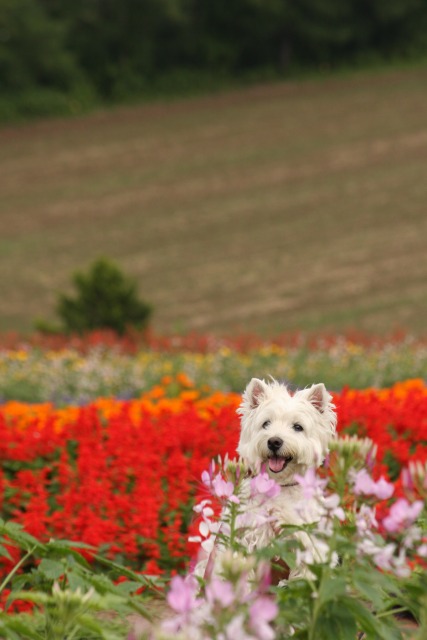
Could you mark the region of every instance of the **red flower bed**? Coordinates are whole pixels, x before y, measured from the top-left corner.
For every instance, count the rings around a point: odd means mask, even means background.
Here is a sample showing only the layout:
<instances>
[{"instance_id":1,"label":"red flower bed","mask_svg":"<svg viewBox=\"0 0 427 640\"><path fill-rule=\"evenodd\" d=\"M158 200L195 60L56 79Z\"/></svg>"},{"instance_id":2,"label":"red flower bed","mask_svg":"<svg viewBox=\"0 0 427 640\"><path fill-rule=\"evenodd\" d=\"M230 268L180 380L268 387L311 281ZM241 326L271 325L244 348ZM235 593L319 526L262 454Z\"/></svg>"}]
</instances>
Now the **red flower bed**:
<instances>
[{"instance_id":1,"label":"red flower bed","mask_svg":"<svg viewBox=\"0 0 427 640\"><path fill-rule=\"evenodd\" d=\"M0 334L0 347L8 349L19 349L26 345L47 350L61 350L65 348L71 348L83 353L101 345L108 348L115 348L122 352L132 354L144 349L162 352L177 353L184 351L199 353L212 353L223 347L229 348L238 353L245 353L259 349L267 344L288 348L298 348L303 347L313 350L330 348L344 339L351 343L366 347L380 348L388 344L399 344L405 340L406 334L402 331L396 331L392 334L380 336L369 335L355 330L346 332L342 335L322 333L302 333L297 331L281 334L271 339L266 340L255 334L240 332L238 336L219 336L194 332L183 335L160 335L148 329L143 331L131 330L124 336L120 336L110 329L92 331L83 335L47 334L35 333L26 337L14 332ZM423 336L416 341L420 344L425 344L427 338Z\"/></svg>"},{"instance_id":2,"label":"red flower bed","mask_svg":"<svg viewBox=\"0 0 427 640\"><path fill-rule=\"evenodd\" d=\"M193 516L192 505L196 496L201 490L200 476L213 456L228 454L234 455L240 428L236 411L240 398L234 394L217 393L204 398L195 389L183 389L177 398L167 398L165 388L157 387L140 399L128 401L101 399L83 408L54 409L51 405L29 405L9 403L0 408L0 496L2 517L22 523L29 532L43 539L53 537L84 541L98 547L106 546L110 555L119 555L139 570L150 572L175 569L187 561L189 550L187 534ZM335 396L339 419L339 430L370 437L378 444L379 458L389 469L392 477L411 459L427 460L427 388L421 380L397 384L390 390L345 391Z\"/></svg>"},{"instance_id":3,"label":"red flower bed","mask_svg":"<svg viewBox=\"0 0 427 640\"><path fill-rule=\"evenodd\" d=\"M150 572L177 566L182 563L187 551L186 530L192 515L192 499L199 485L201 473L214 455L236 450L238 426L235 410L239 401L238 396L215 394L204 400L195 390L182 391L178 398L165 398L158 387L138 401L99 400L85 407L56 410L51 405L26 405L10 402L0 409L0 451L1 469L0 490L2 517L17 520L32 534L43 539L53 537L84 541L97 547L109 545L109 554L122 554L137 568L145 567Z\"/></svg>"},{"instance_id":4,"label":"red flower bed","mask_svg":"<svg viewBox=\"0 0 427 640\"><path fill-rule=\"evenodd\" d=\"M412 380L394 385L389 389L360 391L345 389L335 397L339 420L339 431L371 438L378 446L378 460L388 467L388 474L392 479L396 479L402 466L407 466L411 460L427 461L427 388L423 380Z\"/></svg>"}]
</instances>

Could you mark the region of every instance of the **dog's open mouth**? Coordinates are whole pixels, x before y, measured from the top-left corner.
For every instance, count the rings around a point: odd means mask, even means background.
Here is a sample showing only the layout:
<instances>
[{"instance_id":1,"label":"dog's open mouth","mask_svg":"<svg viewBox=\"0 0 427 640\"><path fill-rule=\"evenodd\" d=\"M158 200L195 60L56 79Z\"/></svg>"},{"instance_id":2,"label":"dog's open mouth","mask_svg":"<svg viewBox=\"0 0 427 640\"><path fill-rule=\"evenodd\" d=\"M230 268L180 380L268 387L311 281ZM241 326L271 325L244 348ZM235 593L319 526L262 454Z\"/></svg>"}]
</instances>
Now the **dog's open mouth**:
<instances>
[{"instance_id":1,"label":"dog's open mouth","mask_svg":"<svg viewBox=\"0 0 427 640\"><path fill-rule=\"evenodd\" d=\"M292 460L292 456L282 457L284 456L273 456L268 459L269 470L275 473L278 473L284 470L288 464Z\"/></svg>"}]
</instances>

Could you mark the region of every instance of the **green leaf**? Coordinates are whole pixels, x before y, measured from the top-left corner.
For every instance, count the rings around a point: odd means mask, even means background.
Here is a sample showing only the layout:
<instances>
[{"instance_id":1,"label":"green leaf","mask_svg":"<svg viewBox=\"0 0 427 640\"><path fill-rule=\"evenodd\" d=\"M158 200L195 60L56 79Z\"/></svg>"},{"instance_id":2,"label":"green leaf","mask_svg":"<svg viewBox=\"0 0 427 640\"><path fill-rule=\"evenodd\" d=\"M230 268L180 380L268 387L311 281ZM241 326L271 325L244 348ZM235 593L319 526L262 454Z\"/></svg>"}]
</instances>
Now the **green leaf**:
<instances>
[{"instance_id":1,"label":"green leaf","mask_svg":"<svg viewBox=\"0 0 427 640\"><path fill-rule=\"evenodd\" d=\"M46 544L45 553L42 555L49 556L54 556L60 558L65 558L69 560L71 557L79 564L87 568L91 567L90 566L86 559L77 551L74 549L81 548L93 550L92 546L81 543L70 543L67 541L51 541Z\"/></svg>"},{"instance_id":2,"label":"green leaf","mask_svg":"<svg viewBox=\"0 0 427 640\"><path fill-rule=\"evenodd\" d=\"M374 614L370 611L361 602L354 598L347 597L342 599L342 605L348 612L352 613L357 622L359 627L370 637L378 639L389 640L396 640L402 637L400 632L398 629L394 619L390 618L387 624L376 618Z\"/></svg>"},{"instance_id":3,"label":"green leaf","mask_svg":"<svg viewBox=\"0 0 427 640\"><path fill-rule=\"evenodd\" d=\"M355 567L352 573L352 584L362 597L366 598L377 610L383 608L385 599L383 590L380 584L374 581L377 572L373 576L372 571L368 572L359 567Z\"/></svg>"},{"instance_id":4,"label":"green leaf","mask_svg":"<svg viewBox=\"0 0 427 640\"><path fill-rule=\"evenodd\" d=\"M130 598L128 602L128 604L129 608L138 613L143 617L151 621L152 619L152 614L142 605L139 602L136 598Z\"/></svg>"},{"instance_id":5,"label":"green leaf","mask_svg":"<svg viewBox=\"0 0 427 640\"><path fill-rule=\"evenodd\" d=\"M323 606L323 605L331 600L335 600L340 596L344 595L346 591L346 582L343 577L327 576L329 577L324 576L322 580L320 585L318 597L319 606Z\"/></svg>"},{"instance_id":6,"label":"green leaf","mask_svg":"<svg viewBox=\"0 0 427 640\"><path fill-rule=\"evenodd\" d=\"M81 575L76 574L73 570L67 573L68 585L70 589L74 591L79 588L83 590L89 586L88 581L84 579Z\"/></svg>"},{"instance_id":7,"label":"green leaf","mask_svg":"<svg viewBox=\"0 0 427 640\"><path fill-rule=\"evenodd\" d=\"M71 541L63 539L57 540L51 539L46 545L47 548L51 548L61 550L70 550L77 549L81 548L82 549L95 551L97 549L94 546L83 542Z\"/></svg>"},{"instance_id":8,"label":"green leaf","mask_svg":"<svg viewBox=\"0 0 427 640\"><path fill-rule=\"evenodd\" d=\"M341 603L329 600L316 622L315 635L316 640L355 640L357 631L357 626L355 620Z\"/></svg>"},{"instance_id":9,"label":"green leaf","mask_svg":"<svg viewBox=\"0 0 427 640\"><path fill-rule=\"evenodd\" d=\"M107 594L116 593L116 585L109 579L107 575L100 573L96 574L95 573L91 574L86 575L87 583L94 587L99 594L103 595Z\"/></svg>"},{"instance_id":10,"label":"green leaf","mask_svg":"<svg viewBox=\"0 0 427 640\"><path fill-rule=\"evenodd\" d=\"M51 597L51 596L45 593L38 591L12 591L7 599L11 601L16 600L22 600L44 605L48 603Z\"/></svg>"},{"instance_id":11,"label":"green leaf","mask_svg":"<svg viewBox=\"0 0 427 640\"><path fill-rule=\"evenodd\" d=\"M141 588L141 584L140 582L132 581L126 581L120 583L116 585L115 586L116 591L123 594L124 595L129 595Z\"/></svg>"},{"instance_id":12,"label":"green leaf","mask_svg":"<svg viewBox=\"0 0 427 640\"><path fill-rule=\"evenodd\" d=\"M5 557L11 561L13 561L13 560L7 549L2 545L0 543L0 556Z\"/></svg>"},{"instance_id":13,"label":"green leaf","mask_svg":"<svg viewBox=\"0 0 427 640\"><path fill-rule=\"evenodd\" d=\"M106 623L101 624L93 617L87 614L80 614L76 621L81 629L94 634L100 640L122 640L125 636L127 625L124 623L118 627L117 622L115 625L116 629L109 629Z\"/></svg>"},{"instance_id":14,"label":"green leaf","mask_svg":"<svg viewBox=\"0 0 427 640\"><path fill-rule=\"evenodd\" d=\"M12 581L12 588L15 592L16 591L23 589L25 586L30 580L29 575L28 573L25 573L18 576L15 576Z\"/></svg>"},{"instance_id":15,"label":"green leaf","mask_svg":"<svg viewBox=\"0 0 427 640\"><path fill-rule=\"evenodd\" d=\"M3 622L2 629L0 626L0 631L5 634L5 630L9 631L16 632L18 638L28 638L32 640L43 640L44 637L27 624L27 623L15 616L8 616L6 621L3 617Z\"/></svg>"},{"instance_id":16,"label":"green leaf","mask_svg":"<svg viewBox=\"0 0 427 640\"><path fill-rule=\"evenodd\" d=\"M102 556L96 555L95 557L96 561L111 569L115 571L117 576L124 576L139 583L141 585L158 590L156 587L160 582L161 585L162 581L158 576L153 576L141 575L122 565L114 562Z\"/></svg>"},{"instance_id":17,"label":"green leaf","mask_svg":"<svg viewBox=\"0 0 427 640\"><path fill-rule=\"evenodd\" d=\"M52 580L56 580L60 578L64 573L65 569L63 563L53 560L47 558L43 558L38 568L40 572L42 572L48 579Z\"/></svg>"},{"instance_id":18,"label":"green leaf","mask_svg":"<svg viewBox=\"0 0 427 640\"><path fill-rule=\"evenodd\" d=\"M34 548L38 551L46 549L44 545L34 537L24 531L21 525L14 522L5 523L2 519L0 522L0 535L7 538L3 541L14 546L16 546L27 551Z\"/></svg>"},{"instance_id":19,"label":"green leaf","mask_svg":"<svg viewBox=\"0 0 427 640\"><path fill-rule=\"evenodd\" d=\"M80 614L77 619L79 625L83 628L98 634L103 638L104 637L103 630L103 626L91 616L87 614Z\"/></svg>"}]
</instances>

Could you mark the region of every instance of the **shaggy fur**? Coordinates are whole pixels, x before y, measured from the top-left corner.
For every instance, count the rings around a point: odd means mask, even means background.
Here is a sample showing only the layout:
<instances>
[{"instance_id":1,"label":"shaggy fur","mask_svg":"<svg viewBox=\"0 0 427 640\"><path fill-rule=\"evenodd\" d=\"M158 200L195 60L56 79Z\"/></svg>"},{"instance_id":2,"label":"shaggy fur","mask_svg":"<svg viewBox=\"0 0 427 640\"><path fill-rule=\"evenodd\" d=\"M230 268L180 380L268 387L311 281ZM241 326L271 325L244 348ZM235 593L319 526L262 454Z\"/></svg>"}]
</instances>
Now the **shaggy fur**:
<instances>
[{"instance_id":1,"label":"shaggy fur","mask_svg":"<svg viewBox=\"0 0 427 640\"><path fill-rule=\"evenodd\" d=\"M243 400L238 410L241 417L241 431L238 452L250 468L255 472L259 472L262 464L267 463L267 471L279 484L284 485L293 482L294 474L304 474L309 467L317 467L322 463L328 451L329 441L336 435L336 416L332 399L323 384L317 384L291 395L285 386L275 381L267 384L263 381L253 378L243 394ZM274 453L268 444L274 437L282 440L283 444ZM283 469L280 461L284 460Z\"/></svg>"},{"instance_id":2,"label":"shaggy fur","mask_svg":"<svg viewBox=\"0 0 427 640\"><path fill-rule=\"evenodd\" d=\"M238 412L241 416L241 431L238 452L254 474L258 473L262 466L282 488L280 493L274 500L271 515L275 518L278 525L293 524L298 525L316 521L319 517L319 504L315 501L304 501L304 513L294 507L303 501L302 489L295 479L295 474L304 475L309 468L318 468L327 456L329 443L336 434L336 416L330 395L323 384L317 384L291 394L285 386L275 381L267 383L254 377L247 386ZM266 546L277 534L277 526L266 525L246 534L243 541L249 548ZM297 535L305 548L309 549L317 559L322 560L320 548L314 546L312 541L304 532ZM304 574L305 568L301 567L291 573L291 577L296 577Z\"/></svg>"},{"instance_id":3,"label":"shaggy fur","mask_svg":"<svg viewBox=\"0 0 427 640\"><path fill-rule=\"evenodd\" d=\"M270 520L261 517L259 526L247 528L239 539L249 551L267 546L278 534L282 525L301 525L314 522L320 518L320 508L317 500L305 501L303 511L297 508L303 502L303 489L295 480L295 474L304 475L308 469L319 467L327 456L329 442L336 436L336 416L330 395L322 383L290 394L286 386L273 380L269 383L255 378L248 384L238 411L241 417L241 431L238 452L253 476L263 469L282 487L280 493L269 506ZM212 572L221 574L221 544L216 546L209 560L199 561L195 573L202 576ZM317 561L325 560L323 547L302 531L294 534ZM260 515L264 513L264 508L250 499L250 477L245 482L242 491L251 514L260 509ZM302 565L290 572L290 578L307 575L307 569Z\"/></svg>"}]
</instances>

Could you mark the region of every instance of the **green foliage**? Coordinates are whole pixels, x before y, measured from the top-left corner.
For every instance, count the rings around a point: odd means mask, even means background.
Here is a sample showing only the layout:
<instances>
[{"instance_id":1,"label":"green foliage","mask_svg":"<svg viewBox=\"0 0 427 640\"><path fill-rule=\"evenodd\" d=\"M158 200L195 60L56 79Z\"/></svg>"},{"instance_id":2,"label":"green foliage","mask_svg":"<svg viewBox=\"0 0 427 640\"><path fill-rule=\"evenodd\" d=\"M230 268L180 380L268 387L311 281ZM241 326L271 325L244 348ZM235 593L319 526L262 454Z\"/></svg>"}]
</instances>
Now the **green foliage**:
<instances>
[{"instance_id":1,"label":"green foliage","mask_svg":"<svg viewBox=\"0 0 427 640\"><path fill-rule=\"evenodd\" d=\"M147 325L151 312L151 307L146 303L138 298L136 283L122 272L114 262L104 258L100 258L91 265L87 272L76 272L73 277L73 281L76 291L75 295L60 295L57 307L57 312L62 322L65 331L81 333L101 328L109 328L123 335L129 327L143 328Z\"/></svg>"},{"instance_id":2,"label":"green foliage","mask_svg":"<svg viewBox=\"0 0 427 640\"><path fill-rule=\"evenodd\" d=\"M150 619L146 606L147 598L158 592L157 582L120 565L96 555L90 546L79 543L51 540L44 545L27 533L17 524L0 520L0 556L11 560L7 547L14 547L20 550L22 557L0 584L0 594L11 587L7 602L7 609L17 600L35 604L36 608L32 614L12 614L10 610L0 613L0 635L6 640L30 639L39 640L63 640L63 638L109 640L123 640L129 628L129 615ZM89 564L80 550L91 554L93 562ZM133 595L137 590L144 588L144 595L138 596Z\"/></svg>"},{"instance_id":3,"label":"green foliage","mask_svg":"<svg viewBox=\"0 0 427 640\"><path fill-rule=\"evenodd\" d=\"M424 0L316 0L216 0L210 3L203 0L107 0L102 2L39 0L0 0L0 90L9 102L0 105L0 118L7 118L14 109L20 116L43 115L51 111L73 113L75 106L66 111L57 94L72 96L77 103L83 86L103 100L127 99L155 91L162 78L193 78L193 90L198 78L226 77L238 79L267 69L277 73L302 68L333 67L361 60L424 55L427 51L427 7ZM31 91L41 92L43 104L35 106ZM25 108L22 103L27 97L33 105Z\"/></svg>"},{"instance_id":4,"label":"green foliage","mask_svg":"<svg viewBox=\"0 0 427 640\"><path fill-rule=\"evenodd\" d=\"M93 89L66 44L67 27L64 21L52 18L45 9L42 2L31 0L0 0L0 120L5 121L53 114L64 115L79 113L93 103Z\"/></svg>"},{"instance_id":5,"label":"green foliage","mask_svg":"<svg viewBox=\"0 0 427 640\"><path fill-rule=\"evenodd\" d=\"M73 58L66 49L64 41L65 32L64 25L57 21L52 20L46 13L41 3L30 0L0 0L0 66L1 90L2 94L9 91L19 92L35 86L54 88L59 89L65 92L72 88L78 80L80 72Z\"/></svg>"},{"instance_id":6,"label":"green foliage","mask_svg":"<svg viewBox=\"0 0 427 640\"><path fill-rule=\"evenodd\" d=\"M74 116L87 112L95 103L95 97L90 87L87 83L75 87L72 91L65 93L61 89L51 88L33 88L15 93L10 92L0 96L0 121L24 121L34 117L63 116Z\"/></svg>"}]
</instances>

